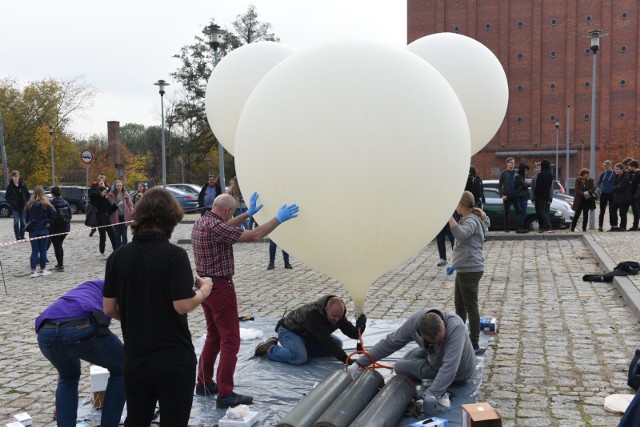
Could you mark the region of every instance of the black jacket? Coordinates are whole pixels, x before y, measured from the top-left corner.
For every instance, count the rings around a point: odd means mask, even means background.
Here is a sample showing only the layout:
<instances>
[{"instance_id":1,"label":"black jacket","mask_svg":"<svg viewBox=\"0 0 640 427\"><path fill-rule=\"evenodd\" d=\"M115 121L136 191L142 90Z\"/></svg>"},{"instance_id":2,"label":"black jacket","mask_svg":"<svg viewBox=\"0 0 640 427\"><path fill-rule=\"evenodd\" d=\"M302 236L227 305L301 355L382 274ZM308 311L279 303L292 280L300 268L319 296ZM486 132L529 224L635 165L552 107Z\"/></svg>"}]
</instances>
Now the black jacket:
<instances>
[{"instance_id":1,"label":"black jacket","mask_svg":"<svg viewBox=\"0 0 640 427\"><path fill-rule=\"evenodd\" d=\"M289 313L280 321L276 327L283 326L289 330L306 339L319 341L327 350L327 352L333 355L342 362L346 363L347 354L337 345L331 337L331 335L335 330L339 329L348 337L354 339L358 339L358 332L356 328L346 317L346 311L336 325L332 325L329 321L326 316L325 308L330 298L334 297L334 295L327 295L316 301L302 306Z\"/></svg>"},{"instance_id":2,"label":"black jacket","mask_svg":"<svg viewBox=\"0 0 640 427\"><path fill-rule=\"evenodd\" d=\"M540 172L536 176L536 182L534 190L534 200L539 201L543 201L552 202L552 187L554 178L551 172L550 164L547 160L543 160L541 164L541 168Z\"/></svg>"},{"instance_id":3,"label":"black jacket","mask_svg":"<svg viewBox=\"0 0 640 427\"><path fill-rule=\"evenodd\" d=\"M616 182L613 187L613 203L621 205L629 204L632 198L631 189L631 184L627 173L623 173L616 176Z\"/></svg>"},{"instance_id":4,"label":"black jacket","mask_svg":"<svg viewBox=\"0 0 640 427\"><path fill-rule=\"evenodd\" d=\"M206 190L209 186L207 182L202 188L199 194L198 199L198 206L202 208L203 207L205 207L204 205L204 201ZM222 194L221 187L218 181L215 185L216 192L216 196ZM206 206L208 208L212 207L210 206Z\"/></svg>"},{"instance_id":5,"label":"black jacket","mask_svg":"<svg viewBox=\"0 0 640 427\"><path fill-rule=\"evenodd\" d=\"M27 186L23 180L19 180L18 186L15 185L12 179L11 179L6 189L5 197L11 206L12 210L17 211L23 211L30 198L30 195Z\"/></svg>"}]
</instances>

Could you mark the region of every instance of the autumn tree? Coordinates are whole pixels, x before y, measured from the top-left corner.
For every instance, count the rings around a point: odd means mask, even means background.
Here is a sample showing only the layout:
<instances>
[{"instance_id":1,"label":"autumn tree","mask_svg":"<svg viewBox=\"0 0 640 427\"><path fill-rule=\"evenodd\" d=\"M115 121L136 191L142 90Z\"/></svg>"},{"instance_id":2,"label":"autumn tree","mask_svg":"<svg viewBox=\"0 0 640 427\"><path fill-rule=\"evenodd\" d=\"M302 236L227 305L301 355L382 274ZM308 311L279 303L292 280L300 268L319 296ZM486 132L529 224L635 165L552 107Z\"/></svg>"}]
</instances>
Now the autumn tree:
<instances>
[{"instance_id":1,"label":"autumn tree","mask_svg":"<svg viewBox=\"0 0 640 427\"><path fill-rule=\"evenodd\" d=\"M180 60L180 67L170 75L182 85L183 91L181 98L167 108L167 123L173 135L182 140L185 162L189 162L189 172L198 172L195 182L202 180L208 172L217 172L217 141L208 124L205 111L204 100L207 83L214 66L214 51L201 36L195 35L195 43L183 47L174 57ZM218 52L218 60L233 50L245 44L261 41L280 41L273 32L270 23L260 21L255 6L250 5L245 13L237 15L230 28L224 28L224 32ZM236 175L232 157L228 155L225 158L225 176L230 177ZM211 23L216 23L212 18ZM171 147L172 151L177 147Z\"/></svg>"}]
</instances>

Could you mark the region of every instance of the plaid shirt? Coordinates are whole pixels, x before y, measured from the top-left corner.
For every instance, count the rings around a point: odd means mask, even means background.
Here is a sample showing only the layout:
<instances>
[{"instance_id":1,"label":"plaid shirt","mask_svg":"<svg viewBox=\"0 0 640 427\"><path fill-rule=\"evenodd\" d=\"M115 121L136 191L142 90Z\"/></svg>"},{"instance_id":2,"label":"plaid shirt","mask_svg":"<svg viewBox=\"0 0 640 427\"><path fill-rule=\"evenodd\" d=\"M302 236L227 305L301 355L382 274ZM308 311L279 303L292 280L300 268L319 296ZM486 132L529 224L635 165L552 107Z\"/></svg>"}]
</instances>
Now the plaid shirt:
<instances>
[{"instance_id":1,"label":"plaid shirt","mask_svg":"<svg viewBox=\"0 0 640 427\"><path fill-rule=\"evenodd\" d=\"M193 228L191 237L197 274L202 277L232 277L234 273L234 266L233 245L239 238L243 231L239 228L227 225L222 219L209 210L199 219L195 223Z\"/></svg>"}]
</instances>

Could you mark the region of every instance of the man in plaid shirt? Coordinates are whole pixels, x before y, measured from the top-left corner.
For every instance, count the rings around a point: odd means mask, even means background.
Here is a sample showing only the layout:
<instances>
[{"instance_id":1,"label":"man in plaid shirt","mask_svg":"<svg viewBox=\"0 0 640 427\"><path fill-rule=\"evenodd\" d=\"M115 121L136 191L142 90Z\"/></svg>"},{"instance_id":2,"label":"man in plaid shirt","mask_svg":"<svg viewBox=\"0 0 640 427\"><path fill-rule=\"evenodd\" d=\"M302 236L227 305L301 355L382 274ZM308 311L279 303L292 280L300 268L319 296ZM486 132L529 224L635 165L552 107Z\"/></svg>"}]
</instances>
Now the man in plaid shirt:
<instances>
[{"instance_id":1,"label":"man in plaid shirt","mask_svg":"<svg viewBox=\"0 0 640 427\"><path fill-rule=\"evenodd\" d=\"M233 217L237 204L234 198L227 194L219 195L214 201L211 211L206 212L194 225L192 232L192 243L197 274L201 277L210 277L213 282L211 294L202 303L207 325L207 335L199 361L196 394L202 396L218 394L217 401L218 408L227 408L242 404L252 404L253 397L233 393L234 383L233 379L240 342L238 311L236 294L232 278L234 274L233 244L237 242L250 242L262 239L282 223L297 216L299 208L296 204L282 206L275 217L258 227L251 230L242 230L239 226L261 209L262 205L257 205L258 194L254 193L251 197L248 210L239 216ZM217 385L213 380L213 368L219 352L220 360L216 375Z\"/></svg>"}]
</instances>

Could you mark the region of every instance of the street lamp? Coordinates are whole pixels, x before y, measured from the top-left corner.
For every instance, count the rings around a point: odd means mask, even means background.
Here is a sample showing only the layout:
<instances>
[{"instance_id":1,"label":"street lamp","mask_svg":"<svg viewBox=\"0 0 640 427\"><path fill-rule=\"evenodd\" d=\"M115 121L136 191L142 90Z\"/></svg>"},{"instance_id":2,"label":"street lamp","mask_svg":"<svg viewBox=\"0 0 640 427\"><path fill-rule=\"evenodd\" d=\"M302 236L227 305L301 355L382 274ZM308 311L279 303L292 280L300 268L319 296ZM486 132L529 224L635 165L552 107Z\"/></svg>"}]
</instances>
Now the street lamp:
<instances>
[{"instance_id":1,"label":"street lamp","mask_svg":"<svg viewBox=\"0 0 640 427\"><path fill-rule=\"evenodd\" d=\"M570 136L571 110L571 106L567 104L567 114L566 137L566 167L565 190L569 193L569 164L570 160L569 155ZM574 175L575 177L575 170ZM574 164L575 166L575 161Z\"/></svg>"},{"instance_id":2,"label":"street lamp","mask_svg":"<svg viewBox=\"0 0 640 427\"><path fill-rule=\"evenodd\" d=\"M54 155L53 141L54 142L53 136L55 128L49 124L48 129L50 136L50 143L51 163L52 185L56 186L55 176Z\"/></svg>"},{"instance_id":3,"label":"street lamp","mask_svg":"<svg viewBox=\"0 0 640 427\"><path fill-rule=\"evenodd\" d=\"M554 124L556 129L556 145L555 174L555 179L559 181L559 129L560 123L558 119L556 119Z\"/></svg>"},{"instance_id":4,"label":"street lamp","mask_svg":"<svg viewBox=\"0 0 640 427\"><path fill-rule=\"evenodd\" d=\"M162 173L163 189L166 189L166 161L165 140L164 117L163 96L165 93L164 87L170 85L163 80L159 80L153 84L159 87L159 93L161 97L161 133L162 159Z\"/></svg>"},{"instance_id":5,"label":"street lamp","mask_svg":"<svg viewBox=\"0 0 640 427\"><path fill-rule=\"evenodd\" d=\"M591 43L590 48L593 54L592 98L591 113L591 130L590 153L590 170L591 176L596 176L595 152L596 136L596 89L597 67L597 53L599 49L599 42L600 38L606 36L600 29L593 29L588 34L582 37L589 38ZM589 219L589 229L595 229L595 216L592 214Z\"/></svg>"},{"instance_id":6,"label":"street lamp","mask_svg":"<svg viewBox=\"0 0 640 427\"><path fill-rule=\"evenodd\" d=\"M181 172L182 180L181 182L185 183L184 168L184 149L183 151L184 145L182 141L180 142L181 154Z\"/></svg>"},{"instance_id":7,"label":"street lamp","mask_svg":"<svg viewBox=\"0 0 640 427\"><path fill-rule=\"evenodd\" d=\"M218 25L212 23L204 28L203 32L209 39L209 45L214 53L214 58L213 67L214 69L218 62L218 52L224 32ZM224 157L224 148L218 139L219 165L219 182L223 191L224 191L225 187Z\"/></svg>"}]
</instances>

